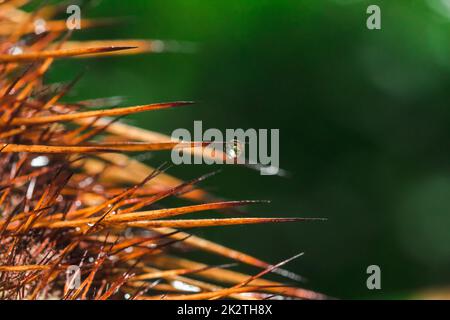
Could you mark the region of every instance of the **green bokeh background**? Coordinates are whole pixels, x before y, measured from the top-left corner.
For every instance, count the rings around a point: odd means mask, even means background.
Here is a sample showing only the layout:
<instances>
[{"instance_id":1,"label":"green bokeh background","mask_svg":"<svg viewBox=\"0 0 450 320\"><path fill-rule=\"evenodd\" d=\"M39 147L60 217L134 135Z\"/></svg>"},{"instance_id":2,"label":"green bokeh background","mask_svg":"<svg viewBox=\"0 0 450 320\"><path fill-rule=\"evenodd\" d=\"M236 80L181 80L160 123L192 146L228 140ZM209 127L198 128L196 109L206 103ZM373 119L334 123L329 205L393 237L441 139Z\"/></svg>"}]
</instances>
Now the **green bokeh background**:
<instances>
[{"instance_id":1,"label":"green bokeh background","mask_svg":"<svg viewBox=\"0 0 450 320\"><path fill-rule=\"evenodd\" d=\"M204 128L280 128L280 166L291 173L291 177L260 176L257 171L231 166L224 167L223 172L202 184L206 189L228 199L270 199L273 203L248 208L249 216L291 216L328 217L328 222L217 228L194 232L274 263L303 250L306 254L286 267L308 278L306 286L339 298L409 298L423 289L450 285L450 107L450 2L445 0L368 1L244 0L103 0L96 6L83 9L82 14L89 17L129 17L127 24L96 30L83 30L75 37L87 39L132 38L173 40L196 43L196 51L58 62L48 81L68 81L86 67L88 71L69 99L87 99L112 96L124 96L126 105L179 100L194 100L200 102L194 107L153 112L127 118L129 123L169 134L176 128L193 129L193 120L203 120ZM380 265L382 273L382 291L369 291L366 287L366 267L372 264ZM382 29L373 31L366 29L366 10L369 4L379 4L382 15ZM174 168L170 172L185 179L211 171L209 166L183 166ZM169 158L169 153L165 153L147 161L154 166Z\"/></svg>"}]
</instances>

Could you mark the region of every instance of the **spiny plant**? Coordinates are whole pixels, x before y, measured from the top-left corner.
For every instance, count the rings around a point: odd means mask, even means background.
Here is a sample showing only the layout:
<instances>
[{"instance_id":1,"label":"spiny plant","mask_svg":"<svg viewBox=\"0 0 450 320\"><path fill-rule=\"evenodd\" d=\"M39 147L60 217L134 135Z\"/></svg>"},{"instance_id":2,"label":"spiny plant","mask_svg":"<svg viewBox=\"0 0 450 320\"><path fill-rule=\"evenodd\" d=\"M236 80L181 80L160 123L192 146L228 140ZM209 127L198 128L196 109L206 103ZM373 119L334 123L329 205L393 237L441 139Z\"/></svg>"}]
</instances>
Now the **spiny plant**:
<instances>
[{"instance_id":1,"label":"spiny plant","mask_svg":"<svg viewBox=\"0 0 450 320\"><path fill-rule=\"evenodd\" d=\"M0 0L0 299L213 299L224 298L247 299L267 299L275 296L308 299L324 298L320 294L288 284L262 279L269 272L279 273L291 281L298 276L279 267L298 256L273 265L241 252L182 231L191 228L263 223L305 221L307 218L270 218L228 217L208 219L175 219L184 214L214 210L220 215L233 208L259 201L223 201L196 187L198 183L207 178L210 174L184 182L167 174L168 164L153 168L125 155L131 152L168 150L176 147L198 155L208 147L208 142L176 142L161 134L130 126L118 121L122 116L148 111L186 106L191 102L158 103L138 106L111 108L108 98L70 103L62 101L78 79L66 84L46 84L42 79L56 59L153 52L156 42L139 40L78 42L71 40L72 32L67 30L65 20L56 20L66 7L56 4L42 6L30 12L23 10L28 0ZM183 251L198 250L224 257L237 263L253 266L261 269L253 276L230 270L231 265L213 266L183 258ZM169 197L181 198L194 203L186 206L161 208L159 201ZM109 24L109 20L82 20L82 29ZM46 20L45 30L36 31L36 19ZM225 158L226 154L218 152L208 156ZM100 106L107 109L94 109Z\"/></svg>"}]
</instances>

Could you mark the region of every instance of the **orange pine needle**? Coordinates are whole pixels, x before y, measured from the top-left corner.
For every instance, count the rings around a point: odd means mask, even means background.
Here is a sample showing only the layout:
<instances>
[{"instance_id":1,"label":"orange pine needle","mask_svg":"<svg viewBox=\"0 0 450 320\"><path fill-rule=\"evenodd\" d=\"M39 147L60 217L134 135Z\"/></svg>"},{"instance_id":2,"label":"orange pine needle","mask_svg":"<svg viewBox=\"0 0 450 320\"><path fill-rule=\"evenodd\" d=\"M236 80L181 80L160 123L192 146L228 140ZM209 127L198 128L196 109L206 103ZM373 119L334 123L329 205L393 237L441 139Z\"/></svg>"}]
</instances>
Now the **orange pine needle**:
<instances>
[{"instance_id":1,"label":"orange pine needle","mask_svg":"<svg viewBox=\"0 0 450 320\"><path fill-rule=\"evenodd\" d=\"M141 112L170 108L179 106L183 106L192 104L194 102L180 101L181 102L164 103L152 104L139 106L119 108L104 110L99 110L68 114L48 116L39 117L23 118L16 118L11 121L11 125L22 125L45 124L57 122L71 121L86 118L100 117L113 116L121 116Z\"/></svg>"},{"instance_id":2,"label":"orange pine needle","mask_svg":"<svg viewBox=\"0 0 450 320\"><path fill-rule=\"evenodd\" d=\"M0 54L0 63L20 63L46 59L51 58L63 58L79 56L95 54L107 54L111 52L115 52L125 50L135 49L135 47L122 47L106 46L108 47L88 48L73 49L59 50L52 50L40 52L33 52L11 55L13 54Z\"/></svg>"},{"instance_id":3,"label":"orange pine needle","mask_svg":"<svg viewBox=\"0 0 450 320\"><path fill-rule=\"evenodd\" d=\"M15 153L19 152L40 153L46 153L50 154L59 153L67 154L78 153L93 153L116 152L130 152L153 151L202 147L211 143L207 142L185 142L181 143L177 142L151 143L130 143L132 142L124 144L107 144L68 146L35 145L6 144L0 149L2 153Z\"/></svg>"}]
</instances>

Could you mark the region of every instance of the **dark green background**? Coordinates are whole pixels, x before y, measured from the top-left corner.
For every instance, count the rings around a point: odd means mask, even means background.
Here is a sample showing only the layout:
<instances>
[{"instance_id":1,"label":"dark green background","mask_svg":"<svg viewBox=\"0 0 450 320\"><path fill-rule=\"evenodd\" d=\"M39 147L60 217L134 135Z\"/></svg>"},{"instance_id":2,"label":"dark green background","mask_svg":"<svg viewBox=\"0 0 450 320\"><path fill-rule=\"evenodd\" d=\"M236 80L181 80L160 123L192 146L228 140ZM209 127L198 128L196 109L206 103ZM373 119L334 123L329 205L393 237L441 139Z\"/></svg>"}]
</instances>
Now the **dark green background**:
<instances>
[{"instance_id":1,"label":"dark green background","mask_svg":"<svg viewBox=\"0 0 450 320\"><path fill-rule=\"evenodd\" d=\"M137 125L169 134L176 128L192 129L194 120L203 120L204 128L279 128L281 135L281 167L292 173L290 178L262 176L250 169L225 166L222 173L202 184L207 190L230 199L270 199L273 203L249 208L249 215L327 217L327 222L219 228L194 232L275 263L301 251L306 253L286 267L308 278L306 286L340 298L373 298L412 297L422 289L448 285L450 281L450 176L449 172L450 110L450 6L439 0L395 1L209 0L104 0L98 6L82 10L84 17L130 17L129 23L104 29L82 31L77 37L93 39L122 38L144 38L196 42L196 53L173 53L58 62L52 78L68 81L87 66L88 72L72 93L71 100L124 95L126 105L179 100L200 101L196 106L176 110L158 111L131 117L128 121ZM382 272L382 291L369 291L366 287L366 267L372 264L380 265ZM379 4L382 12L382 30L371 31L366 28L366 9L369 4ZM170 171L183 178L191 178L213 169L207 166L182 166ZM170 158L166 153L148 161L154 165Z\"/></svg>"}]
</instances>

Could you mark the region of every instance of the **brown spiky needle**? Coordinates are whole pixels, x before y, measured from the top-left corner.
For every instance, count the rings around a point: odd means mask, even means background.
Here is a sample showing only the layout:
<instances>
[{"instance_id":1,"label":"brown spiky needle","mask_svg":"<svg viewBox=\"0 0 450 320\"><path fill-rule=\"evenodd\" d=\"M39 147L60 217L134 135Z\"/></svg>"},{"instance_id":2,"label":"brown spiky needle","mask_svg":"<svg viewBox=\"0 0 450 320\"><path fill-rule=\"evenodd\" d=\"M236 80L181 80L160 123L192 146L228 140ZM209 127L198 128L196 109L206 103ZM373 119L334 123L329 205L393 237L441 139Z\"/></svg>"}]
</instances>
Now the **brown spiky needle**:
<instances>
[{"instance_id":1,"label":"brown spiky needle","mask_svg":"<svg viewBox=\"0 0 450 320\"><path fill-rule=\"evenodd\" d=\"M30 13L20 9L29 2L25 0L0 0L0 299L216 299L220 298L261 299L273 296L312 299L323 298L318 293L262 278L269 272L276 272L292 280L299 277L281 268L285 262L273 265L243 253L180 230L189 228L313 220L304 218L271 218L225 217L225 212L239 206L253 204L259 201L222 201L195 186L210 175L184 182L167 174L167 165L152 168L126 155L131 152L168 150L178 146L198 156L209 142L197 141L178 143L161 134L123 124L116 119L130 114L185 106L192 103L183 101L97 110L88 109L96 102L64 103L63 99L74 83L59 86L57 90L49 91L42 78L56 59L152 52L152 41L136 40L72 42L64 21L56 20L60 6L46 6ZM224 257L234 262L260 268L253 276L230 270L231 265L215 266L189 260L180 256L187 250L199 250ZM159 201L169 197L177 197L192 202L187 205L171 208L161 207ZM36 35L33 23L37 18L46 19L46 30ZM83 20L82 29L112 23L108 20L101 21ZM195 218L195 213L216 210L212 218L202 219ZM77 267L78 275L67 275L71 266ZM79 276L80 284L74 287L75 276ZM193 214L194 218L182 218L186 214ZM217 152L214 157L225 157Z\"/></svg>"}]
</instances>

